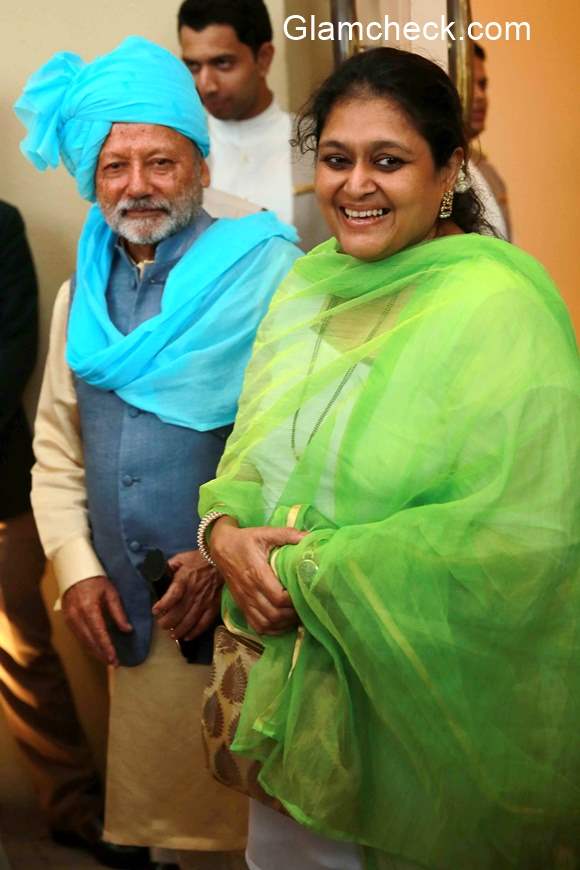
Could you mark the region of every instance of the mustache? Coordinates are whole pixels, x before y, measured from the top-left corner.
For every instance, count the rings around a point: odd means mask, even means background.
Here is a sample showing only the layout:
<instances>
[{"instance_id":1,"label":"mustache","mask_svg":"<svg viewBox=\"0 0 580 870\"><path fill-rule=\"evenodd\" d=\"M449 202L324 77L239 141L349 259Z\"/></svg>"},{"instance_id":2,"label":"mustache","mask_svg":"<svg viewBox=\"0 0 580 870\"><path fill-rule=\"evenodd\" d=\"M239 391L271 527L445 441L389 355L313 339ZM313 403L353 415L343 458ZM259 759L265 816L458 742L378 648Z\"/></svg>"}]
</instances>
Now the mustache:
<instances>
[{"instance_id":1,"label":"mustache","mask_svg":"<svg viewBox=\"0 0 580 870\"><path fill-rule=\"evenodd\" d=\"M172 205L165 197L147 197L125 197L118 202L115 207L115 213L119 216L124 217L128 211L138 212L141 211L147 211L154 209L162 211L169 215L172 213Z\"/></svg>"}]
</instances>

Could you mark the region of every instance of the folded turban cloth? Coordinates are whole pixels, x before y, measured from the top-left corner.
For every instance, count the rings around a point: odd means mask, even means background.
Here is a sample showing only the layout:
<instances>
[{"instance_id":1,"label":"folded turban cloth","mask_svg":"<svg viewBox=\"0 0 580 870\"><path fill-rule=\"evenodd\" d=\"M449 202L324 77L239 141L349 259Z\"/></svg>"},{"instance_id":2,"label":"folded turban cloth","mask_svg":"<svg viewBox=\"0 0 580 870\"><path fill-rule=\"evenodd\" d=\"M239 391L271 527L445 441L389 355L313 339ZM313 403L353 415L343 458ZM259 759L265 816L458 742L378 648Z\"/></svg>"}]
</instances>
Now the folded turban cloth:
<instances>
[{"instance_id":1,"label":"folded turban cloth","mask_svg":"<svg viewBox=\"0 0 580 870\"><path fill-rule=\"evenodd\" d=\"M87 65L78 55L67 52L58 53L31 76L14 108L17 115L28 129L28 134L20 146L23 153L38 169L56 168L61 161L75 178L81 197L95 201L94 175L101 148L114 122L156 124L171 127L194 142L205 158L209 152L209 139L205 114L191 75L183 63L165 49L141 37L131 35L114 50Z\"/></svg>"}]
</instances>

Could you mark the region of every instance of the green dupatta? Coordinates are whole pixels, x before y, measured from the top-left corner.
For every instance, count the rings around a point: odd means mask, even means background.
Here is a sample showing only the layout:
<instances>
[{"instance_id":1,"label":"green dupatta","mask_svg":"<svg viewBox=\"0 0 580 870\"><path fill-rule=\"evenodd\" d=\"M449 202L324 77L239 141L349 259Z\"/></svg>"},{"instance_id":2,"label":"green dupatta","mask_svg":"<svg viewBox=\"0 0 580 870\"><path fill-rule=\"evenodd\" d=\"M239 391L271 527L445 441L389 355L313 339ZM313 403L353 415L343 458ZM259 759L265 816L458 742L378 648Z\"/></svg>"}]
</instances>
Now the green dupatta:
<instances>
[{"instance_id":1,"label":"green dupatta","mask_svg":"<svg viewBox=\"0 0 580 870\"><path fill-rule=\"evenodd\" d=\"M364 845L368 868L387 866L389 854L438 870L494 870L547 865L552 838L575 836L580 828L580 372L577 350L566 309L544 270L527 254L499 240L470 235L447 237L413 247L378 263L364 263L337 252L333 239L297 262L277 293L260 330L246 378L238 416L216 479L203 487L200 510L221 509L238 518L240 526L285 525L290 507L299 504L298 527L312 531L301 543L278 551L275 567L304 625L304 638L297 648L295 633L264 640L266 651L252 673L234 746L238 752L263 761L261 784L284 803L294 819L318 832ZM246 624L226 591L224 605L239 625Z\"/></svg>"}]
</instances>

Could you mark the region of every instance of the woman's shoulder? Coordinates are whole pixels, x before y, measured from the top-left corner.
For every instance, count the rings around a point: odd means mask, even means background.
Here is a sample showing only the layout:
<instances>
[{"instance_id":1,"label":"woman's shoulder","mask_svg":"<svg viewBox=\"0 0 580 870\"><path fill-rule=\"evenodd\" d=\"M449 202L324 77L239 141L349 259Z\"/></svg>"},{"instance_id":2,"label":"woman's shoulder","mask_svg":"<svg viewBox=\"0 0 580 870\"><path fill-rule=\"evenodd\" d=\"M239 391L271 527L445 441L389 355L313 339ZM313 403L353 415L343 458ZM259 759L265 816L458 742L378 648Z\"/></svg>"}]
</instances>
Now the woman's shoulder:
<instances>
[{"instance_id":1,"label":"woman's shoulder","mask_svg":"<svg viewBox=\"0 0 580 870\"><path fill-rule=\"evenodd\" d=\"M533 256L516 245L503 239L489 235L474 233L447 237L453 244L453 240L459 250L461 260L467 255L471 261L468 265L473 268L494 266L499 272L503 271L511 273L515 272L532 277L540 276L545 279L550 280L548 273L539 261Z\"/></svg>"},{"instance_id":2,"label":"woman's shoulder","mask_svg":"<svg viewBox=\"0 0 580 870\"><path fill-rule=\"evenodd\" d=\"M533 281L539 278L552 282L547 272L537 259L514 244L493 236L474 233L452 235L433 240L425 246L430 248L429 254L433 259L445 264L456 271L463 271L468 274L475 274L485 271L497 276L520 275Z\"/></svg>"},{"instance_id":3,"label":"woman's shoulder","mask_svg":"<svg viewBox=\"0 0 580 870\"><path fill-rule=\"evenodd\" d=\"M554 283L545 268L530 254L513 244L494 237L476 234L464 234L436 240L432 243L431 267L436 270L442 270L446 277L445 281L449 294L470 307L486 303L493 297L502 298L502 305L511 304L516 308L528 305L546 307L559 316L568 318L567 309ZM436 245L442 246L437 252Z\"/></svg>"},{"instance_id":4,"label":"woman's shoulder","mask_svg":"<svg viewBox=\"0 0 580 870\"><path fill-rule=\"evenodd\" d=\"M560 295L546 271L533 257L510 243L491 237L466 234L437 239L409 250L406 262L401 261L399 270L416 290L401 317L410 330L415 330L421 341L440 348L444 356L446 348L459 345L485 356L487 350L496 358L510 356L517 342L523 347L522 354L537 354L539 345L549 350L554 358L570 360L577 359L576 343L569 313Z\"/></svg>"}]
</instances>

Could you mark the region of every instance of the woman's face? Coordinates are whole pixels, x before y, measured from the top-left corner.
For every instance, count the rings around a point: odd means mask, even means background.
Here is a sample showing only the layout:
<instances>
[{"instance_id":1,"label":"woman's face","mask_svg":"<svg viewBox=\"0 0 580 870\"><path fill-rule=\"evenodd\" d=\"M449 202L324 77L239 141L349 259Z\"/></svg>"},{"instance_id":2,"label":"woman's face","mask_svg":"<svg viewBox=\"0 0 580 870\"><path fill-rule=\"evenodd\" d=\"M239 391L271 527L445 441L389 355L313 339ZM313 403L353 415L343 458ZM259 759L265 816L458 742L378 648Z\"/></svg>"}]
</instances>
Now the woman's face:
<instances>
[{"instance_id":1,"label":"woman's face","mask_svg":"<svg viewBox=\"0 0 580 870\"><path fill-rule=\"evenodd\" d=\"M315 179L316 194L324 217L343 252L363 260L379 260L436 235L441 200L446 190L453 186L463 155L461 149L457 149L447 166L439 170L435 167L428 143L418 132L397 104L381 97L363 96L338 103L330 112L320 138Z\"/></svg>"}]
</instances>

